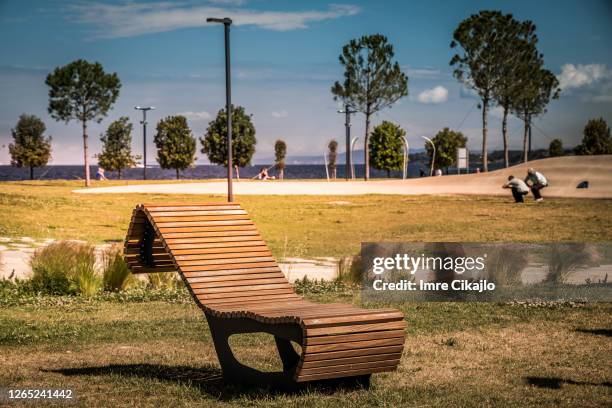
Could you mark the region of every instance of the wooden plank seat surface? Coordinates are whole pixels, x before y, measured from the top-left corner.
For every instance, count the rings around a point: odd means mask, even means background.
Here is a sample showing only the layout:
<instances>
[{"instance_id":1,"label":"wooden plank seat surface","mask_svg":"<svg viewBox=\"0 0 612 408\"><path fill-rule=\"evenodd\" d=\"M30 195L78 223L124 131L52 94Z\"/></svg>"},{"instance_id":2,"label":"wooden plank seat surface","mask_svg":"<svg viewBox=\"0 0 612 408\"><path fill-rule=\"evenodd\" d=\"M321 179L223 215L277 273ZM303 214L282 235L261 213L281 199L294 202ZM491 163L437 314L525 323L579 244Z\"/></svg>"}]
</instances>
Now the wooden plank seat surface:
<instances>
[{"instance_id":1,"label":"wooden plank seat surface","mask_svg":"<svg viewBox=\"0 0 612 408\"><path fill-rule=\"evenodd\" d=\"M372 373L396 370L403 350L405 322L402 312L394 309L363 309L350 304L319 304L304 299L296 294L277 264L269 249L245 210L237 203L165 203L137 205L134 210L125 243L125 259L132 273L178 272L195 301L207 318L224 377L233 382L257 382L266 376L262 373L244 365L235 358L228 343L229 335L240 333L265 332L273 335L283 366L283 372L275 374L274 380L281 385L319 380L348 377L368 383ZM292 343L299 345L297 352Z\"/></svg>"}]
</instances>

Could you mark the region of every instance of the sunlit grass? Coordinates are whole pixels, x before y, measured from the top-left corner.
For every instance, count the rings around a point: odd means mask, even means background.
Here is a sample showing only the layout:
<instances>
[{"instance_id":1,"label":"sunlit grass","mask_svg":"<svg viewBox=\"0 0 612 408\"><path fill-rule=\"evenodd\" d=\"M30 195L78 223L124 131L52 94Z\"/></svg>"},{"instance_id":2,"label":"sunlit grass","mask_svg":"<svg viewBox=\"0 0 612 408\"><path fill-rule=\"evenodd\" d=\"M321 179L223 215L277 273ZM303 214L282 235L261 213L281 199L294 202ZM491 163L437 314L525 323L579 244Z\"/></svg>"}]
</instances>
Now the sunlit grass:
<instances>
[{"instance_id":1,"label":"sunlit grass","mask_svg":"<svg viewBox=\"0 0 612 408\"><path fill-rule=\"evenodd\" d=\"M247 209L276 256L345 256L357 254L361 242L382 241L465 241L474 242L507 241L547 242L556 241L578 241L599 242L612 240L612 200L550 199L540 204L529 202L524 205L515 205L509 197L449 196L444 197L367 195L363 196L237 196L237 200ZM205 195L121 194L102 194L90 195L71 193L82 184L76 181L39 181L35 182L0 182L0 236L69 239L80 239L92 242L123 242L134 205L141 202L185 201L190 202L224 201L226 197ZM340 206L337 201L349 202Z\"/></svg>"}]
</instances>

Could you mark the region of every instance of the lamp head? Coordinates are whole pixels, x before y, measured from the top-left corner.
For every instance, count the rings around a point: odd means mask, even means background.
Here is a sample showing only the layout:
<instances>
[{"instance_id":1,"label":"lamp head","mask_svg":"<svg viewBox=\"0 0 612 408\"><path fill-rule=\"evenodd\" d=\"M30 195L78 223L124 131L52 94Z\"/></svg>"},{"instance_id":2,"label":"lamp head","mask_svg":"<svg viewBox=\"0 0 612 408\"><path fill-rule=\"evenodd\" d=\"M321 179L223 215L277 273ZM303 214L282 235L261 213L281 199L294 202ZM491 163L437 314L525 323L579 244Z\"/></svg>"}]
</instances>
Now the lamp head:
<instances>
[{"instance_id":1,"label":"lamp head","mask_svg":"<svg viewBox=\"0 0 612 408\"><path fill-rule=\"evenodd\" d=\"M208 18L205 20L209 23L220 23L228 25L230 25L232 24L232 20L231 19L226 17L227 18Z\"/></svg>"}]
</instances>

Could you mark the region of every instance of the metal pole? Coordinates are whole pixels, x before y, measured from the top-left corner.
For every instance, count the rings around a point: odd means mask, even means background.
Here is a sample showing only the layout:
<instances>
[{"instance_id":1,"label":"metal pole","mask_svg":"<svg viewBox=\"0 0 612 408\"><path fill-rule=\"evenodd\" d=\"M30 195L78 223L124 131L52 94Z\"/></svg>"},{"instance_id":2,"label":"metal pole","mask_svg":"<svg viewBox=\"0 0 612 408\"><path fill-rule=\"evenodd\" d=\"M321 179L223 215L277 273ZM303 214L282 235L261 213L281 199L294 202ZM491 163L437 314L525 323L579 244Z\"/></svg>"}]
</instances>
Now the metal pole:
<instances>
[{"instance_id":1,"label":"metal pole","mask_svg":"<svg viewBox=\"0 0 612 408\"><path fill-rule=\"evenodd\" d=\"M409 154L409 145L408 141L406 137L402 137L404 144L404 150L405 148L404 155L403 175L403 177L404 181L407 177L407 173L408 173L407 169Z\"/></svg>"},{"instance_id":2,"label":"metal pole","mask_svg":"<svg viewBox=\"0 0 612 408\"><path fill-rule=\"evenodd\" d=\"M350 126L351 128L350 119L350 112L348 106L345 106L345 115L346 121L345 119L346 135L346 144L345 177L346 180L349 180L349 173L351 168L351 164L352 160L350 146Z\"/></svg>"},{"instance_id":3,"label":"metal pole","mask_svg":"<svg viewBox=\"0 0 612 408\"><path fill-rule=\"evenodd\" d=\"M147 179L146 171L147 165L146 167L147 159L147 151L146 128L147 123L146 118L146 114L148 110L153 110L156 108L152 106L146 107L135 106L135 110L141 110L143 114L143 120L140 122L143 126L143 180Z\"/></svg>"},{"instance_id":4,"label":"metal pole","mask_svg":"<svg viewBox=\"0 0 612 408\"><path fill-rule=\"evenodd\" d=\"M231 95L231 85L230 62L230 31L231 19L224 19L225 37L225 42L226 86L226 101L227 123L228 134L227 135L228 157L228 202L233 202L233 190L232 186L233 170L232 143L232 118Z\"/></svg>"},{"instance_id":5,"label":"metal pole","mask_svg":"<svg viewBox=\"0 0 612 408\"><path fill-rule=\"evenodd\" d=\"M355 144L359 138L360 137L356 137L352 140L350 148L351 155L352 155ZM354 163L352 163L351 170L351 175L352 179L355 179L355 168Z\"/></svg>"},{"instance_id":6,"label":"metal pole","mask_svg":"<svg viewBox=\"0 0 612 408\"><path fill-rule=\"evenodd\" d=\"M427 137L423 136L421 136L421 137L432 145L433 149L432 159L430 169L430 177L433 176L434 164L435 163L436 149L435 145L431 139Z\"/></svg>"},{"instance_id":7,"label":"metal pole","mask_svg":"<svg viewBox=\"0 0 612 408\"><path fill-rule=\"evenodd\" d=\"M143 128L143 180L147 180L146 169L146 161L147 163L146 148L147 144L146 139L146 124L147 126L146 118L146 114L147 110L143 108L143 122L142 120Z\"/></svg>"},{"instance_id":8,"label":"metal pole","mask_svg":"<svg viewBox=\"0 0 612 408\"><path fill-rule=\"evenodd\" d=\"M227 167L228 189L228 202L233 202L233 190L232 185L233 171L232 148L232 120L231 97L231 77L230 54L230 25L232 24L232 20L228 18L218 19L220 18L207 18L206 22L220 23L224 24L225 48L225 68L226 90L226 98L227 130L227 144L228 158Z\"/></svg>"}]
</instances>

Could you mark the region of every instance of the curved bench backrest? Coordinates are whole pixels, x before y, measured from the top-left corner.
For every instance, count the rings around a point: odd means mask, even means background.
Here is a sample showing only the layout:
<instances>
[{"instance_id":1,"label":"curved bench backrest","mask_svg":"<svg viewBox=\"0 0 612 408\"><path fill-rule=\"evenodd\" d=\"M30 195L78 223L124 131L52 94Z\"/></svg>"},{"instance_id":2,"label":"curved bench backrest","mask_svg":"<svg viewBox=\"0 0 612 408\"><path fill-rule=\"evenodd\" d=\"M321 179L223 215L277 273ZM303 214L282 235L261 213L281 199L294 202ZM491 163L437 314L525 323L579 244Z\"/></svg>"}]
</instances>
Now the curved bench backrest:
<instances>
[{"instance_id":1,"label":"curved bench backrest","mask_svg":"<svg viewBox=\"0 0 612 408\"><path fill-rule=\"evenodd\" d=\"M179 272L197 303L204 308L213 308L217 306L229 306L298 298L291 287L247 213L238 203L186 203L182 204L141 204L134 209L125 244L125 259L132 273Z\"/></svg>"}]
</instances>

